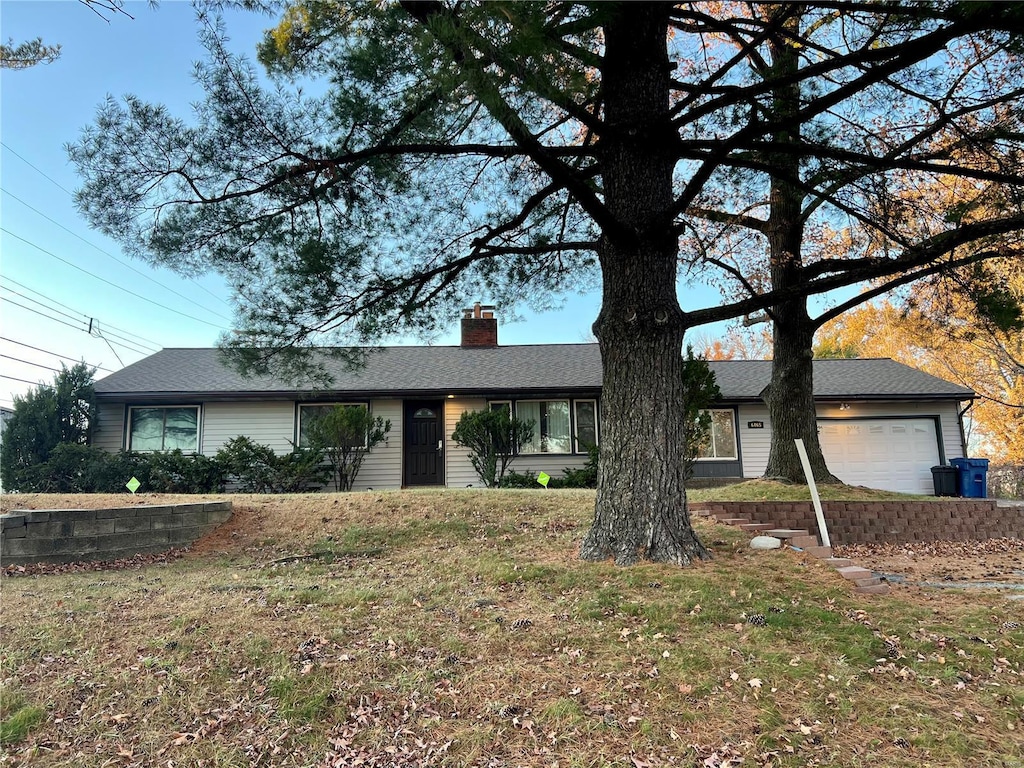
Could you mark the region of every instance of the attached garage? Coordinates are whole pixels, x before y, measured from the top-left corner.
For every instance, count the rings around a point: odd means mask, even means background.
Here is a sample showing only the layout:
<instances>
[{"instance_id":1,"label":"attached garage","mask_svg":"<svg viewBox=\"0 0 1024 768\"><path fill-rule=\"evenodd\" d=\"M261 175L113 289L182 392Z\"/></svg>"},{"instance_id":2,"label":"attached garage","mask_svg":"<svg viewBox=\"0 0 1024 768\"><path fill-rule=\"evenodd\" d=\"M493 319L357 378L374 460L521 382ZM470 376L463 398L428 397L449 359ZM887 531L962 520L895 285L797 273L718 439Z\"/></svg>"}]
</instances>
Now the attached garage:
<instances>
[{"instance_id":1,"label":"attached garage","mask_svg":"<svg viewBox=\"0 0 1024 768\"><path fill-rule=\"evenodd\" d=\"M933 490L931 467L942 463L941 450L936 427L936 420L932 418L901 418L869 419L846 418L818 420L819 438L825 458L831 472L848 485L857 485L904 493L931 494Z\"/></svg>"},{"instance_id":2,"label":"attached garage","mask_svg":"<svg viewBox=\"0 0 1024 768\"><path fill-rule=\"evenodd\" d=\"M898 492L932 495L935 490L930 468L967 455L961 416L966 404L976 396L972 391L888 359L825 359L814 361L814 389L819 441L829 470L846 484ZM754 478L765 476L774 426L763 397L771 375L771 361L711 361L726 406L735 402L741 477ZM695 474L700 475L703 461L698 461Z\"/></svg>"}]
</instances>

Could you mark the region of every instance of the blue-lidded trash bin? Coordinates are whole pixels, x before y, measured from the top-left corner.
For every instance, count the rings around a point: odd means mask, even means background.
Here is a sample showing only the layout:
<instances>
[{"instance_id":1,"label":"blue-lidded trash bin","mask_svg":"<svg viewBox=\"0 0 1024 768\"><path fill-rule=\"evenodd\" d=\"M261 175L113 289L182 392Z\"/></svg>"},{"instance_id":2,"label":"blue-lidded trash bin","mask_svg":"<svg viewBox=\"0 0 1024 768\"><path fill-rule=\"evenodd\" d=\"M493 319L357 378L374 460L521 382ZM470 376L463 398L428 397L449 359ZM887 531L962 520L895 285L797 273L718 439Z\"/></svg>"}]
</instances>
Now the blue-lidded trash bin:
<instances>
[{"instance_id":1,"label":"blue-lidded trash bin","mask_svg":"<svg viewBox=\"0 0 1024 768\"><path fill-rule=\"evenodd\" d=\"M987 474L989 459L954 458L949 462L959 470L959 486L960 496L967 498L987 498Z\"/></svg>"}]
</instances>

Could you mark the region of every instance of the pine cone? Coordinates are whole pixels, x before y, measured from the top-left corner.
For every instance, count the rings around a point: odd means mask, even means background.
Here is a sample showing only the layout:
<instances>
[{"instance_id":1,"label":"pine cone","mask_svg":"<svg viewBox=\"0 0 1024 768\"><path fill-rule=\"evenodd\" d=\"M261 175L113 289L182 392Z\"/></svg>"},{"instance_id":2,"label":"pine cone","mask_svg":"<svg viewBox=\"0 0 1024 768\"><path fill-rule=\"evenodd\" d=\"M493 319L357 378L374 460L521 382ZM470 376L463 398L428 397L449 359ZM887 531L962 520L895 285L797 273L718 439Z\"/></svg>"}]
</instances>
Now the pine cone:
<instances>
[{"instance_id":1,"label":"pine cone","mask_svg":"<svg viewBox=\"0 0 1024 768\"><path fill-rule=\"evenodd\" d=\"M903 655L898 637L887 637L883 639L886 654L889 658L898 659L902 657Z\"/></svg>"},{"instance_id":2,"label":"pine cone","mask_svg":"<svg viewBox=\"0 0 1024 768\"><path fill-rule=\"evenodd\" d=\"M506 704L499 709L498 716L502 718L510 718L518 716L523 711L522 707L514 704Z\"/></svg>"}]
</instances>

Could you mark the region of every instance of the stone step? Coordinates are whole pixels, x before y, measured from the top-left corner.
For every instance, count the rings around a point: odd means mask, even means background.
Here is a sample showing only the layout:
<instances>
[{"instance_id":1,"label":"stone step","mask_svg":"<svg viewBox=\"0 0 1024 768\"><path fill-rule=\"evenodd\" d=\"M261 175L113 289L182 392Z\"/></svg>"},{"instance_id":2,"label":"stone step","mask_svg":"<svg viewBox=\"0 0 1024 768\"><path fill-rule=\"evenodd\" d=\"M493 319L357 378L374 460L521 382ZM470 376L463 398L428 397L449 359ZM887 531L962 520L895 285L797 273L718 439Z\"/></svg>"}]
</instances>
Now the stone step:
<instances>
[{"instance_id":1,"label":"stone step","mask_svg":"<svg viewBox=\"0 0 1024 768\"><path fill-rule=\"evenodd\" d=\"M745 531L758 532L765 531L774 527L770 524L760 523L741 523L738 527Z\"/></svg>"},{"instance_id":2,"label":"stone step","mask_svg":"<svg viewBox=\"0 0 1024 768\"><path fill-rule=\"evenodd\" d=\"M832 554L832 546L809 546L802 549L807 554L816 558L821 559L831 558Z\"/></svg>"},{"instance_id":3,"label":"stone step","mask_svg":"<svg viewBox=\"0 0 1024 768\"><path fill-rule=\"evenodd\" d=\"M730 517L728 518L717 518L719 523L734 526L739 526L746 523L750 523L751 519L748 517Z\"/></svg>"},{"instance_id":4,"label":"stone step","mask_svg":"<svg viewBox=\"0 0 1024 768\"><path fill-rule=\"evenodd\" d=\"M879 577L873 576L868 578L854 579L852 580L855 586L859 587L872 586L882 583L882 581Z\"/></svg>"},{"instance_id":5,"label":"stone step","mask_svg":"<svg viewBox=\"0 0 1024 768\"><path fill-rule=\"evenodd\" d=\"M886 583L880 583L876 585L856 586L854 592L862 594L871 594L886 595L890 593L890 586Z\"/></svg>"},{"instance_id":6,"label":"stone step","mask_svg":"<svg viewBox=\"0 0 1024 768\"><path fill-rule=\"evenodd\" d=\"M822 558L822 562L837 569L844 567L853 566L853 561L847 558L837 557Z\"/></svg>"},{"instance_id":7,"label":"stone step","mask_svg":"<svg viewBox=\"0 0 1024 768\"><path fill-rule=\"evenodd\" d=\"M766 535L785 540L788 540L798 536L807 536L809 532L805 529L793 529L771 528L773 529L768 529L763 532Z\"/></svg>"},{"instance_id":8,"label":"stone step","mask_svg":"<svg viewBox=\"0 0 1024 768\"><path fill-rule=\"evenodd\" d=\"M803 548L814 547L819 545L818 537L813 535L802 535L800 536L793 536L787 542L790 546Z\"/></svg>"},{"instance_id":9,"label":"stone step","mask_svg":"<svg viewBox=\"0 0 1024 768\"><path fill-rule=\"evenodd\" d=\"M873 572L865 568L854 565L837 568L836 570L842 577L848 580L855 581L859 579L868 579L873 577Z\"/></svg>"}]
</instances>

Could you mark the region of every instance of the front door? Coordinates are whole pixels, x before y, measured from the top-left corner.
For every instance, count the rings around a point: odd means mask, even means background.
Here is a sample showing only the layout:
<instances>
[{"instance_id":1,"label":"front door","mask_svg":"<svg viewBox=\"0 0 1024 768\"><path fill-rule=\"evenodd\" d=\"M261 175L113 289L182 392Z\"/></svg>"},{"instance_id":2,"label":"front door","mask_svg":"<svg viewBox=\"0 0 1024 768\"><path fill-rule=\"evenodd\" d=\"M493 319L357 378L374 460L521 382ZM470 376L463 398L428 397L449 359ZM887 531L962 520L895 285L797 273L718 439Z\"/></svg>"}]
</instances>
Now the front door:
<instances>
[{"instance_id":1,"label":"front door","mask_svg":"<svg viewBox=\"0 0 1024 768\"><path fill-rule=\"evenodd\" d=\"M443 401L404 401L404 463L403 486L444 485L443 458Z\"/></svg>"}]
</instances>

